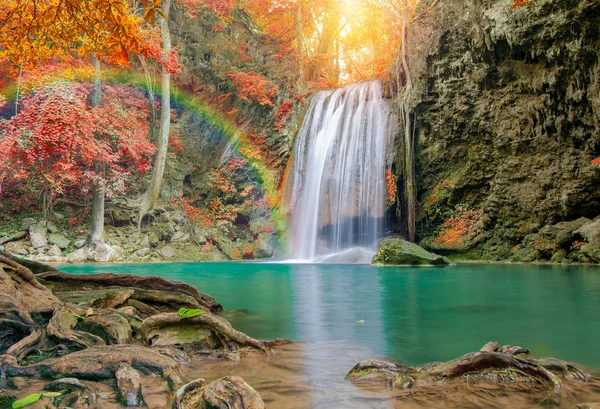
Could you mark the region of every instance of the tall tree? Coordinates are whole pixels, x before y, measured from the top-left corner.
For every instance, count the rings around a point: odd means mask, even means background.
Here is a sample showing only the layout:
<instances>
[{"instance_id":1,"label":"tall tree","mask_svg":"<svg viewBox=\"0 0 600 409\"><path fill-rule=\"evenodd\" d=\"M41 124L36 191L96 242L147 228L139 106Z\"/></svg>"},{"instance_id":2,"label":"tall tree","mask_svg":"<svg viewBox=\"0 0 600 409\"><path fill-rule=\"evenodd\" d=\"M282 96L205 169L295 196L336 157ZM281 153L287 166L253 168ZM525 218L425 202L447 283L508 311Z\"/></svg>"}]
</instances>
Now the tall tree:
<instances>
[{"instance_id":1,"label":"tall tree","mask_svg":"<svg viewBox=\"0 0 600 409\"><path fill-rule=\"evenodd\" d=\"M167 66L163 66L161 76L161 112L157 147L151 179L146 192L142 195L139 209L138 224L138 229L141 229L142 219L149 211L153 209L159 197L165 169L170 128L171 108L170 102L171 74ZM160 26L163 55L167 58L170 53L172 48L168 17L170 11L172 0L162 0L162 15L160 18Z\"/></svg>"}]
</instances>

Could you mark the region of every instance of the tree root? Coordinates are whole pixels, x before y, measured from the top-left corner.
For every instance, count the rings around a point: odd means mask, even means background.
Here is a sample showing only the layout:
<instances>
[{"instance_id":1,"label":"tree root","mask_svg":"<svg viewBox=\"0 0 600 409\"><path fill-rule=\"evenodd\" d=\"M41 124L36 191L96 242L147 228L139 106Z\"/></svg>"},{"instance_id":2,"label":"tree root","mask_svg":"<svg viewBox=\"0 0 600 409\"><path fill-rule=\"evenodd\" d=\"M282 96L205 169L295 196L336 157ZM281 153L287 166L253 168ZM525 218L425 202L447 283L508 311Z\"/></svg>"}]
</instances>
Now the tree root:
<instances>
[{"instance_id":1,"label":"tree root","mask_svg":"<svg viewBox=\"0 0 600 409\"><path fill-rule=\"evenodd\" d=\"M123 365L128 365L143 374L156 374L168 381L171 391L175 391L183 382L179 363L159 350L140 346L128 345L118 345L114 346L99 346L72 353L59 358L50 359L34 365L22 366L18 365L16 358L6 355L0 355L0 376L3 374L10 377L19 376L31 377L50 380L72 377L84 380L98 381L114 379L116 371Z\"/></svg>"},{"instance_id":2,"label":"tree root","mask_svg":"<svg viewBox=\"0 0 600 409\"><path fill-rule=\"evenodd\" d=\"M231 324L223 318L210 314L204 314L190 318L181 319L178 313L164 313L147 318L143 321L140 330L143 340L150 345L154 342L154 337L160 337L160 330L169 327L198 327L198 333L203 328L210 330L214 336L217 343L221 345L225 352L229 352L236 351L244 347L250 348L264 353L268 353L268 349L263 342L250 337L232 328ZM200 337L196 337L191 343L195 341L200 341Z\"/></svg>"},{"instance_id":3,"label":"tree root","mask_svg":"<svg viewBox=\"0 0 600 409\"><path fill-rule=\"evenodd\" d=\"M479 381L496 383L505 382L523 384L535 384L560 390L562 386L561 378L570 380L589 381L589 375L570 363L554 359L535 359L529 355L529 351L522 347L505 346L499 349L498 343L488 343L479 351L467 354L459 358L443 363L433 363L415 367L406 367L379 361L363 361L356 365L348 374L346 378L356 382L368 382L385 383L393 387L411 388L417 386L433 386L454 383Z\"/></svg>"},{"instance_id":4,"label":"tree root","mask_svg":"<svg viewBox=\"0 0 600 409\"><path fill-rule=\"evenodd\" d=\"M143 290L156 290L160 291L181 293L191 297L197 301L201 307L212 312L222 311L222 306L212 297L206 294L200 292L194 287L184 283L171 281L160 277L144 277L109 273L90 275L81 275L67 274L60 272L47 272L39 275L39 277L46 281L51 282L75 284L80 285L85 284L102 286L123 287L137 288Z\"/></svg>"}]
</instances>

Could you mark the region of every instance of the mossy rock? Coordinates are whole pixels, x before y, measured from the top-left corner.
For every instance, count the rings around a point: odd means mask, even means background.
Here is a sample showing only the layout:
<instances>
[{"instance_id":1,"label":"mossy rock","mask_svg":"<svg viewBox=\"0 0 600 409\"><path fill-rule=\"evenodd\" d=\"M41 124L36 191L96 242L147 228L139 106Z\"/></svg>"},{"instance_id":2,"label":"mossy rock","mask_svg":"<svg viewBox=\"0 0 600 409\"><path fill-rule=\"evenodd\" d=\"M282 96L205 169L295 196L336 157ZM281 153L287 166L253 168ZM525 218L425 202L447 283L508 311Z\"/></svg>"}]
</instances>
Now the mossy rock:
<instances>
[{"instance_id":1,"label":"mossy rock","mask_svg":"<svg viewBox=\"0 0 600 409\"><path fill-rule=\"evenodd\" d=\"M433 265L440 266L453 264L451 260L445 257L429 252L416 244L397 238L388 238L381 242L379 250L374 257L372 261L372 265L377 266L415 265Z\"/></svg>"}]
</instances>

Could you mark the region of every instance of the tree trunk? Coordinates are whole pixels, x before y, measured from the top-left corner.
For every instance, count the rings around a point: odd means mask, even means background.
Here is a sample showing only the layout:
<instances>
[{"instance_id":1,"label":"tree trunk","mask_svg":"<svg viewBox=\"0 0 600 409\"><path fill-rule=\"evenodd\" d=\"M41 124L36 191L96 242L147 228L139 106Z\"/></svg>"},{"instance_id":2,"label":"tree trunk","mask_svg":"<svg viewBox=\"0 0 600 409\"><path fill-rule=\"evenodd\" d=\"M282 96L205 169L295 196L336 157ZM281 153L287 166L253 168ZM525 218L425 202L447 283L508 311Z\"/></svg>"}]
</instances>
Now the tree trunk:
<instances>
[{"instance_id":1,"label":"tree trunk","mask_svg":"<svg viewBox=\"0 0 600 409\"><path fill-rule=\"evenodd\" d=\"M90 232L87 244L94 247L103 242L104 224L104 187L100 181L96 181L92 186L93 195L91 211ZM95 55L92 55L92 62L95 68L94 86L91 95L91 104L92 108L98 106L101 100L100 62ZM97 173L101 171L101 158L99 158L94 166Z\"/></svg>"},{"instance_id":2,"label":"tree trunk","mask_svg":"<svg viewBox=\"0 0 600 409\"><path fill-rule=\"evenodd\" d=\"M331 78L333 69L333 59L330 52L339 29L341 19L340 6L334 0L329 2L329 12L324 19L322 35L316 51L315 58L310 75L311 79L315 81L319 81L321 76L325 76L327 78Z\"/></svg>"},{"instance_id":3,"label":"tree trunk","mask_svg":"<svg viewBox=\"0 0 600 409\"><path fill-rule=\"evenodd\" d=\"M296 22L296 33L298 60L297 59L298 71L298 89L301 94L304 89L304 64L303 60L304 54L303 38L302 21L302 0L299 0L297 5Z\"/></svg>"},{"instance_id":4,"label":"tree trunk","mask_svg":"<svg viewBox=\"0 0 600 409\"><path fill-rule=\"evenodd\" d=\"M408 240L414 242L416 238L416 187L414 157L414 142L410 112L410 100L412 89L412 81L407 58L406 46L407 36L407 28L409 21L409 17L408 0L403 0L403 14L402 35L401 39L402 43L402 50L401 48L403 70L405 74L406 80L405 88L403 97L404 133L405 157L405 166L406 178L405 195L407 203L407 219Z\"/></svg>"},{"instance_id":5,"label":"tree trunk","mask_svg":"<svg viewBox=\"0 0 600 409\"><path fill-rule=\"evenodd\" d=\"M161 77L161 113L159 134L156 146L157 147L150 184L147 190L142 196L139 210L138 225L138 229L141 229L141 223L143 218L148 212L154 208L159 196L165 169L169 136L171 108L170 107L170 74L163 66ZM163 52L166 54L171 51L171 41L168 18L171 4L172 0L163 0L162 5L162 12L167 18L161 18L160 24Z\"/></svg>"}]
</instances>

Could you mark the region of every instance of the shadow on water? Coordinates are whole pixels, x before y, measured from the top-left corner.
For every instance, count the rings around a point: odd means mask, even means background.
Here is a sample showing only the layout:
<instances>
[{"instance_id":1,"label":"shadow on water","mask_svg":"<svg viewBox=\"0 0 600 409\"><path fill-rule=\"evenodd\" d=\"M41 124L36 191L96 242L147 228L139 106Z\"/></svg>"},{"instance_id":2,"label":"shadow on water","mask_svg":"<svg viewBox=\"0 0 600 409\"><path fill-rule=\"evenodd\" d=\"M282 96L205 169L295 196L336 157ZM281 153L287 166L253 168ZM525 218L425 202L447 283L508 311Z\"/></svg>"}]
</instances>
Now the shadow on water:
<instances>
[{"instance_id":1,"label":"shadow on water","mask_svg":"<svg viewBox=\"0 0 600 409\"><path fill-rule=\"evenodd\" d=\"M535 392L522 393L494 388L460 389L445 388L431 396L431 391L407 392L358 388L343 378L359 360L383 358L410 365L449 360L475 350L491 340L530 348L537 356L553 356L578 363L588 368L600 368L600 350L596 347L600 333L600 268L515 265L463 265L453 268L374 268L358 265L227 263L178 263L153 265L65 266L62 270L75 273L111 272L161 276L187 282L216 297L225 307L224 315L237 329L261 339L288 338L299 342L285 347L267 360L251 358L236 362L200 362L188 368L190 375L211 378L233 374L240 375L260 392L269 408L376 408L415 407L528 407L539 404L566 405L587 397L599 402L600 396L589 396L578 390L566 390L558 397Z\"/></svg>"}]
</instances>

